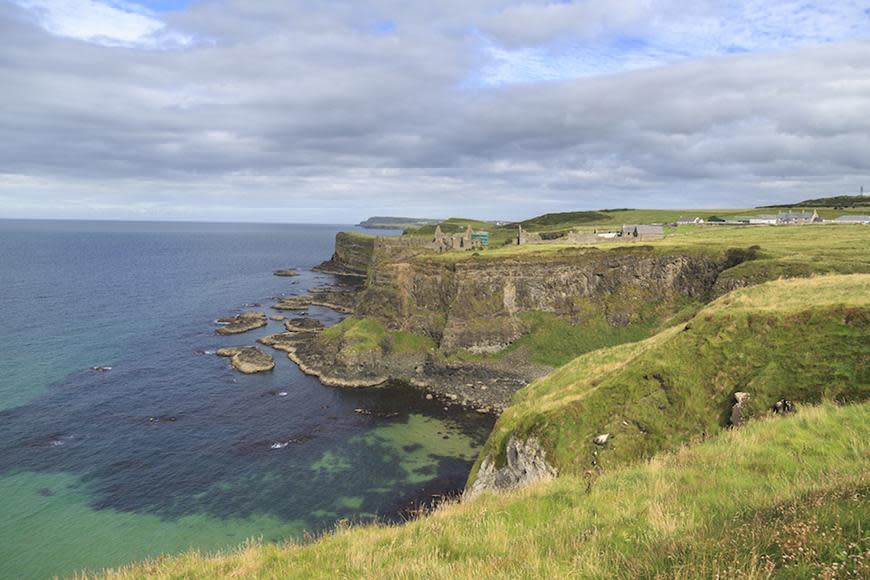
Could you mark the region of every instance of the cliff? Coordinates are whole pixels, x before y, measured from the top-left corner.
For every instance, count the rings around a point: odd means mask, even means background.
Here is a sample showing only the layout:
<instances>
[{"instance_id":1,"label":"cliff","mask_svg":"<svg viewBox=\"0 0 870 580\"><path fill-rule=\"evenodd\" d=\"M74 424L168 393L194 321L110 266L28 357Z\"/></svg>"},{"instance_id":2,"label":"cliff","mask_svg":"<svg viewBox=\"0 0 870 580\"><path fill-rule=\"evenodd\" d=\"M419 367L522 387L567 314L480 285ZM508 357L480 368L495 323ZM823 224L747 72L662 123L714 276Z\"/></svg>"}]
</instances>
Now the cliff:
<instances>
[{"instance_id":1,"label":"cliff","mask_svg":"<svg viewBox=\"0 0 870 580\"><path fill-rule=\"evenodd\" d=\"M427 257L404 261L386 261L372 269L368 283L359 300L358 315L380 317L388 328L412 332L430 337L445 351L497 352L523 335L527 328L520 314L533 311L552 313L579 326L604 319L610 326L619 327L669 314L688 301L703 300L710 293L721 271L733 265L733 259L723 255L688 254L677 252L660 252L648 245L610 249L574 248L544 257L492 259L479 257L458 261Z\"/></svg>"},{"instance_id":2,"label":"cliff","mask_svg":"<svg viewBox=\"0 0 870 580\"><path fill-rule=\"evenodd\" d=\"M516 390L578 354L615 343L646 338L663 321L684 308L694 309L708 298L720 272L751 254L662 251L644 245L608 249L572 248L543 256L498 257L441 255L374 244L369 254L368 279L356 302L355 316L318 336L300 337L290 355L304 371L318 376L327 384L347 386L373 385L399 379L442 395L445 399L477 407L481 411L503 410ZM340 238L332 263L361 272L365 254L357 238Z\"/></svg>"},{"instance_id":3,"label":"cliff","mask_svg":"<svg viewBox=\"0 0 870 580\"><path fill-rule=\"evenodd\" d=\"M347 276L365 277L373 258L376 237L352 232L339 232L336 236L334 253L330 259L319 265L315 269L323 272Z\"/></svg>"}]
</instances>

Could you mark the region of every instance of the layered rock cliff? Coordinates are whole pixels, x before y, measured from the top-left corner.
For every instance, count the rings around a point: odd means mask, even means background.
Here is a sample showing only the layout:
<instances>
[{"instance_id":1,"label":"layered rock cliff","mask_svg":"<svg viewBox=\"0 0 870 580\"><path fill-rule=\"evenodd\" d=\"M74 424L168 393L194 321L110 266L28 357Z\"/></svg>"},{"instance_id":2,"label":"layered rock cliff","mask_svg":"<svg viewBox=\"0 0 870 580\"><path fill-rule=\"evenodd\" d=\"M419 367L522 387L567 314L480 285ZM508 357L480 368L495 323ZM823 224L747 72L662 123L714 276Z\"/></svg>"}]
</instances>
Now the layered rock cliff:
<instances>
[{"instance_id":1,"label":"layered rock cliff","mask_svg":"<svg viewBox=\"0 0 870 580\"><path fill-rule=\"evenodd\" d=\"M339 275L365 277L373 258L376 237L350 232L339 232L336 236L334 253L330 259L316 267L316 270Z\"/></svg>"},{"instance_id":2,"label":"layered rock cliff","mask_svg":"<svg viewBox=\"0 0 870 580\"><path fill-rule=\"evenodd\" d=\"M389 328L417 333L432 338L444 352L462 349L480 352L498 351L523 335L524 325L518 314L533 311L552 313L581 325L602 316L612 326L623 326L666 313L687 300L703 300L709 294L722 270L730 265L728 257L664 253L647 246L606 250L579 248L541 257L488 259L444 260L437 257L379 263L370 273L369 281L359 300L358 315L379 317Z\"/></svg>"},{"instance_id":3,"label":"layered rock cliff","mask_svg":"<svg viewBox=\"0 0 870 580\"><path fill-rule=\"evenodd\" d=\"M485 410L503 410L515 391L552 368L530 360L521 349L512 349L513 343L530 332L529 314L544 314L574 329L588 328L590 334L600 333L602 328L624 328L642 324L650 326L667 318L687 304L699 304L709 297L721 272L749 256L664 250L642 245L607 249L577 247L540 255L438 255L406 249L386 250L371 238L340 235L331 264L339 271L367 272L367 280L356 300L354 317L331 331L299 342L290 354L304 370L331 384L353 386L378 384L394 378L424 387L444 396Z\"/></svg>"}]
</instances>

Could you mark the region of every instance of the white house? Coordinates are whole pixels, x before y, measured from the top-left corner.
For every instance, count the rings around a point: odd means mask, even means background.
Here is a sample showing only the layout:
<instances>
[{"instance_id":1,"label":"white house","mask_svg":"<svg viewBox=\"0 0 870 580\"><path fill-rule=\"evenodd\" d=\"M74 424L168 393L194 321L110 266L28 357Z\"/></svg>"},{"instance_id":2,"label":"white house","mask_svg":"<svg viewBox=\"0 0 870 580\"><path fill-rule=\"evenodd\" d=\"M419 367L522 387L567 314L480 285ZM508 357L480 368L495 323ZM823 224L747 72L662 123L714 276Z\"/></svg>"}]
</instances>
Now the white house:
<instances>
[{"instance_id":1,"label":"white house","mask_svg":"<svg viewBox=\"0 0 870 580\"><path fill-rule=\"evenodd\" d=\"M765 215L750 216L749 221L750 224L777 224L777 216L767 214Z\"/></svg>"}]
</instances>

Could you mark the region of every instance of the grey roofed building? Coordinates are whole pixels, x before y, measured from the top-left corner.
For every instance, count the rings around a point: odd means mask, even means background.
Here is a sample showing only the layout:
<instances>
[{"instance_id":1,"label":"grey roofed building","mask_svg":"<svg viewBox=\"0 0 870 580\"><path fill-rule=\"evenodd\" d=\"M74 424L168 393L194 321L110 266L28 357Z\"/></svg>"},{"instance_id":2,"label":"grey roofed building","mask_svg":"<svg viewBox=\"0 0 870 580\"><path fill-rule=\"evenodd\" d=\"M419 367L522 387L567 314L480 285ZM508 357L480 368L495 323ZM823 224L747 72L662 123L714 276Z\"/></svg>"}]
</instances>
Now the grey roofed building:
<instances>
[{"instance_id":1,"label":"grey roofed building","mask_svg":"<svg viewBox=\"0 0 870 580\"><path fill-rule=\"evenodd\" d=\"M685 217L681 216L676 223L679 224L701 224L705 223L705 219L698 217Z\"/></svg>"},{"instance_id":2,"label":"grey roofed building","mask_svg":"<svg viewBox=\"0 0 870 580\"><path fill-rule=\"evenodd\" d=\"M834 221L836 223L844 223L848 224L853 223L870 224L870 215L845 215L837 217Z\"/></svg>"},{"instance_id":3,"label":"grey roofed building","mask_svg":"<svg viewBox=\"0 0 870 580\"><path fill-rule=\"evenodd\" d=\"M664 235L663 225L623 225L622 232L622 237L626 238L626 237L638 239L661 239Z\"/></svg>"},{"instance_id":4,"label":"grey roofed building","mask_svg":"<svg viewBox=\"0 0 870 580\"><path fill-rule=\"evenodd\" d=\"M794 224L805 223L821 223L823 220L814 209L812 213L804 212L806 211L794 212L795 211L780 212L777 216L777 223L790 223Z\"/></svg>"}]
</instances>

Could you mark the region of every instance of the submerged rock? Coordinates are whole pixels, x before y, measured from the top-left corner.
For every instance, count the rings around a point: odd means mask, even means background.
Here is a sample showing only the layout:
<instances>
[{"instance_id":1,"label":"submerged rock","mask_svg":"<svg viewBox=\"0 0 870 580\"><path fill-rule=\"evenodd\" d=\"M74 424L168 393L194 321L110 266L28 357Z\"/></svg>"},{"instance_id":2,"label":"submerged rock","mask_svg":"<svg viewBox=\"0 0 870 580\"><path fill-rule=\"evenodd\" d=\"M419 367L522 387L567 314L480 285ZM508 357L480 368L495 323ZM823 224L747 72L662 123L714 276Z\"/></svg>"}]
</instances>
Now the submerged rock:
<instances>
[{"instance_id":1,"label":"submerged rock","mask_svg":"<svg viewBox=\"0 0 870 580\"><path fill-rule=\"evenodd\" d=\"M287 318L285 316L281 315L273 315L269 316L269 319L275 321L283 321Z\"/></svg>"},{"instance_id":2,"label":"submerged rock","mask_svg":"<svg viewBox=\"0 0 870 580\"><path fill-rule=\"evenodd\" d=\"M216 355L224 357L230 357L232 366L237 370L243 373L248 374L271 371L275 366L273 358L256 347L250 346L244 346L242 347L230 347L218 349Z\"/></svg>"},{"instance_id":3,"label":"submerged rock","mask_svg":"<svg viewBox=\"0 0 870 580\"><path fill-rule=\"evenodd\" d=\"M284 269L278 270L273 272L273 275L280 277L293 277L301 275L297 270L293 269Z\"/></svg>"},{"instance_id":4,"label":"submerged rock","mask_svg":"<svg viewBox=\"0 0 870 580\"><path fill-rule=\"evenodd\" d=\"M306 310L312 303L312 297L305 295L300 295L298 296L289 296L281 297L277 303L272 306L273 309L282 310Z\"/></svg>"},{"instance_id":5,"label":"submerged rock","mask_svg":"<svg viewBox=\"0 0 870 580\"><path fill-rule=\"evenodd\" d=\"M268 322L265 313L256 311L245 311L236 316L219 319L218 322L226 325L217 329L217 333L223 335L228 335L241 333L265 326Z\"/></svg>"}]
</instances>

